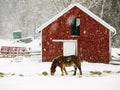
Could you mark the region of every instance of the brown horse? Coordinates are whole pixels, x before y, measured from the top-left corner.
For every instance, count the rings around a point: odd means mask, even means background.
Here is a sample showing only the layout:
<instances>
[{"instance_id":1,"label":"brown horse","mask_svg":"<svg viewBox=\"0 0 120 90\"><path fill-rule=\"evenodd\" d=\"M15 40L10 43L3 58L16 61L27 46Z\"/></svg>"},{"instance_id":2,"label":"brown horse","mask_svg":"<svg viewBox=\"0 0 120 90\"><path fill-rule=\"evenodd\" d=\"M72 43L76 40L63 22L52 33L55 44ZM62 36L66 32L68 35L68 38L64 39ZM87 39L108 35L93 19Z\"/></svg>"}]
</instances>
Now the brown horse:
<instances>
[{"instance_id":1,"label":"brown horse","mask_svg":"<svg viewBox=\"0 0 120 90\"><path fill-rule=\"evenodd\" d=\"M56 57L53 61L50 69L51 73L51 75L55 75L54 74L56 70L56 68L58 65L61 69L62 74L61 74L63 77L65 71L66 76L68 74L65 68L65 67L70 66L74 66L74 70L75 68L73 76L74 75L76 75L76 71L78 67L80 74L81 76L82 74L81 65L81 61L78 56L74 55L70 55L72 56L62 56Z\"/></svg>"}]
</instances>

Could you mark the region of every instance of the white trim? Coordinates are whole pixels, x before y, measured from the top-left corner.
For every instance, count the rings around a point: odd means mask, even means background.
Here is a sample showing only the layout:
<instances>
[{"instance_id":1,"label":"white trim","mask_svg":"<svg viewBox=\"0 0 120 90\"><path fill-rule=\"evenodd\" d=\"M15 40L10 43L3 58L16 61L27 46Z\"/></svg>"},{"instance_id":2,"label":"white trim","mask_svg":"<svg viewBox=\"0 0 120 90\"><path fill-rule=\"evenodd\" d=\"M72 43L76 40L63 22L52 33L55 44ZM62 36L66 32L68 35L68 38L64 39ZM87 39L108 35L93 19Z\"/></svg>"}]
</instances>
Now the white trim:
<instances>
[{"instance_id":1,"label":"white trim","mask_svg":"<svg viewBox=\"0 0 120 90\"><path fill-rule=\"evenodd\" d=\"M43 50L43 46L42 48L43 44L42 46L42 40L44 39L41 38L41 62L43 62L42 54ZM42 37L42 31L41 33L41 37Z\"/></svg>"},{"instance_id":2,"label":"white trim","mask_svg":"<svg viewBox=\"0 0 120 90\"><path fill-rule=\"evenodd\" d=\"M51 40L54 42L77 42L77 40Z\"/></svg>"},{"instance_id":3,"label":"white trim","mask_svg":"<svg viewBox=\"0 0 120 90\"><path fill-rule=\"evenodd\" d=\"M78 54L78 41L76 39L76 52L75 50L77 56Z\"/></svg>"},{"instance_id":4,"label":"white trim","mask_svg":"<svg viewBox=\"0 0 120 90\"><path fill-rule=\"evenodd\" d=\"M111 32L109 32L109 63L111 60Z\"/></svg>"},{"instance_id":5,"label":"white trim","mask_svg":"<svg viewBox=\"0 0 120 90\"><path fill-rule=\"evenodd\" d=\"M68 7L64 9L59 13L56 15L51 19L47 22L35 30L38 32L42 31L43 29L56 20L61 16L71 9L76 6L77 7L90 16L98 22L107 28L111 31L115 33L116 31L116 29L111 26L103 20L94 14L86 8L81 5L82 4L76 3L74 4L72 4L68 6Z\"/></svg>"},{"instance_id":6,"label":"white trim","mask_svg":"<svg viewBox=\"0 0 120 90\"><path fill-rule=\"evenodd\" d=\"M76 49L75 54L78 55L78 44L77 40L51 40L54 42L63 42L61 43L68 42L75 42L75 46L76 44L75 48L76 47L75 51Z\"/></svg>"}]
</instances>

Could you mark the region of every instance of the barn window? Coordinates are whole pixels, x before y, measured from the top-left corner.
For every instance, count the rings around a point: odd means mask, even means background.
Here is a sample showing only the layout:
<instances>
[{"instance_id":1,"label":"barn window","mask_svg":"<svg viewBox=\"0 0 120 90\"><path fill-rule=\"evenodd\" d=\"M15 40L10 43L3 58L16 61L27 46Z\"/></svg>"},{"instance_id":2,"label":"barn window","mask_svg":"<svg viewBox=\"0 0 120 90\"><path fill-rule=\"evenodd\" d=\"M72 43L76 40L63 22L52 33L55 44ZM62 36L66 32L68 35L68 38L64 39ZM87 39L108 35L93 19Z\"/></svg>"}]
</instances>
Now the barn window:
<instances>
[{"instance_id":1,"label":"barn window","mask_svg":"<svg viewBox=\"0 0 120 90\"><path fill-rule=\"evenodd\" d=\"M80 36L80 18L78 17L74 18L73 18L71 22L70 26L71 30L70 28L71 32L71 36Z\"/></svg>"}]
</instances>

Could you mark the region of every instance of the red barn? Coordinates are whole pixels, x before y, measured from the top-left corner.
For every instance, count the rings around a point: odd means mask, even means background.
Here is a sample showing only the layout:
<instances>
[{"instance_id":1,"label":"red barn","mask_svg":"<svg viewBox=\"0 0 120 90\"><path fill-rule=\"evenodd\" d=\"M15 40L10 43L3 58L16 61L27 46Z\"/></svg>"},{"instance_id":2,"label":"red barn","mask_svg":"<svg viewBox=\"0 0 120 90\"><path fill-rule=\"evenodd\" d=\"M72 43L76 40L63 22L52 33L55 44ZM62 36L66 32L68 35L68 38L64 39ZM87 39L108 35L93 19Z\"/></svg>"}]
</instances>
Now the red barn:
<instances>
[{"instance_id":1,"label":"red barn","mask_svg":"<svg viewBox=\"0 0 120 90\"><path fill-rule=\"evenodd\" d=\"M56 57L62 55L66 56L71 55L77 55L83 59L81 60L89 61L87 62L104 63L109 63L110 57L110 51L111 53L110 46L111 46L110 37L111 31L113 32L117 31L114 28L95 15L90 11L81 5L79 4L72 4L66 8L46 23L37 29L42 32L42 62L51 61Z\"/></svg>"}]
</instances>

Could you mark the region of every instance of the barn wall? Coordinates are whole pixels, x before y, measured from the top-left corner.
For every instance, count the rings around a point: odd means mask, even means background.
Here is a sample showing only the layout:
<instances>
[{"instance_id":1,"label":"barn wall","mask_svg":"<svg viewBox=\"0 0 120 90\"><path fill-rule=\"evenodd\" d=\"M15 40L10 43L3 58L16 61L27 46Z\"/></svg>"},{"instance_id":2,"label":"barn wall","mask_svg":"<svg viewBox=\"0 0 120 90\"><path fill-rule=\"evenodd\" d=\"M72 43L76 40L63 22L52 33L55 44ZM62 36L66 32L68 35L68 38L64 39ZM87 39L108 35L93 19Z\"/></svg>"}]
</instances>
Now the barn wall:
<instances>
[{"instance_id":1,"label":"barn wall","mask_svg":"<svg viewBox=\"0 0 120 90\"><path fill-rule=\"evenodd\" d=\"M92 18L86 14L78 8L76 7L74 7L66 13L64 14L45 28L42 31L42 61L52 61L53 59L54 58L60 55L63 55L63 43L61 42L55 42L51 41L56 39L59 40L77 40L78 42L78 56L82 58L82 60L87 60L85 61L93 62L108 63L109 61L109 30ZM70 35L70 25L71 19L74 17L80 17L80 36L78 36L74 37Z\"/></svg>"}]
</instances>

